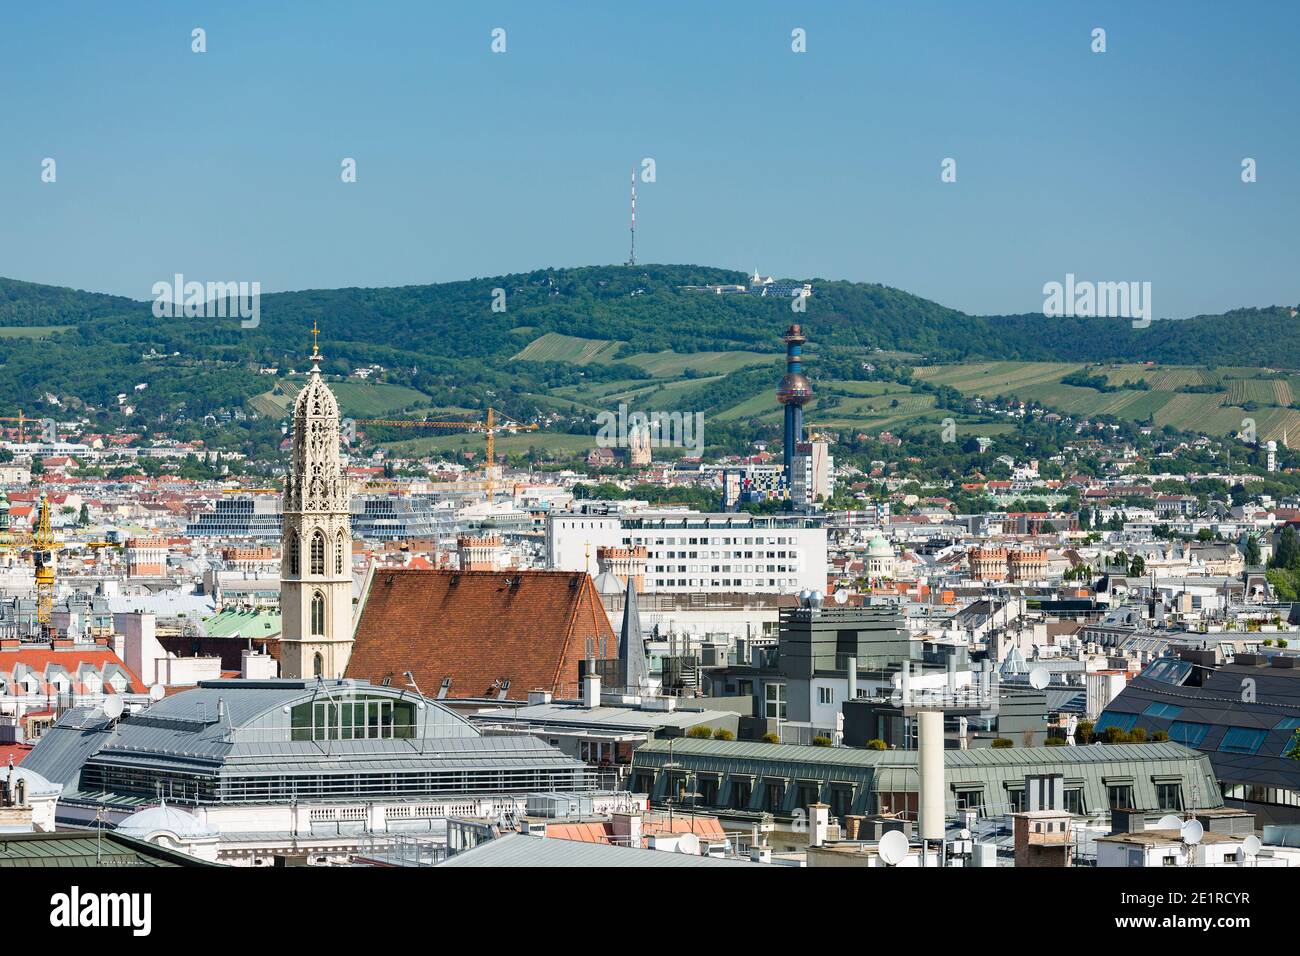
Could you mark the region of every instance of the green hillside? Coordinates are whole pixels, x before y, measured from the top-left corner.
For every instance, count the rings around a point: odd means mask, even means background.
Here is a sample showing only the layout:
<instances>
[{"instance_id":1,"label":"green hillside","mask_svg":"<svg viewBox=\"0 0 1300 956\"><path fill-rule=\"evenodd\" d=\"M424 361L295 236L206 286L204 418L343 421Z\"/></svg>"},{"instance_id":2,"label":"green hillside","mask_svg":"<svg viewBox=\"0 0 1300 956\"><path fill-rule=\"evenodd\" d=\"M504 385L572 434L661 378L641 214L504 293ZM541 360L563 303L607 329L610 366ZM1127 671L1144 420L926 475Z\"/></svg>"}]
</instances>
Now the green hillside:
<instances>
[{"instance_id":1,"label":"green hillside","mask_svg":"<svg viewBox=\"0 0 1300 956\"><path fill-rule=\"evenodd\" d=\"M1171 366L1136 364L1082 365L1075 363L1040 363L998 362L915 367L914 378L925 383L949 386L966 395L988 399L1013 398L1075 416L1099 416L1218 436L1240 433L1248 420L1255 422L1256 433L1262 441L1296 434L1300 426L1300 410L1292 386L1297 378L1268 368ZM1092 381L1091 385L1078 385L1075 381Z\"/></svg>"},{"instance_id":2,"label":"green hillside","mask_svg":"<svg viewBox=\"0 0 1300 956\"><path fill-rule=\"evenodd\" d=\"M549 414L551 431L581 431L595 413L625 402L649 409L702 411L731 435L770 431L780 418L772 396L782 360L781 332L795 319L808 331L807 368L819 396L809 419L840 428L875 429L943 419L936 396L1014 394L1058 409L1226 433L1253 411L1261 429L1289 429L1300 371L1300 351L1290 307L1248 309L1133 329L1127 320L1047 319L1040 315L973 317L887 286L810 278L815 292L797 315L788 298L692 292L683 286L745 281L740 272L686 265L559 269L404 288L314 290L263 295L260 325L245 330L236 319L158 319L145 302L0 278L0 414L40 415L45 394L59 398L61 414L77 413L101 424L204 437L203 415L242 408L261 417L208 440L257 442L250 452L276 448L286 393L307 365L311 324L320 322L323 366L351 415L382 416L433 408L458 408L480 416L489 404L517 420ZM917 367L916 387L881 380L880 365ZM1062 381L1086 370L1114 388L1101 390ZM348 377L353 369L374 363L385 370L367 382ZM130 392L135 413L129 419L118 410L117 395Z\"/></svg>"}]
</instances>

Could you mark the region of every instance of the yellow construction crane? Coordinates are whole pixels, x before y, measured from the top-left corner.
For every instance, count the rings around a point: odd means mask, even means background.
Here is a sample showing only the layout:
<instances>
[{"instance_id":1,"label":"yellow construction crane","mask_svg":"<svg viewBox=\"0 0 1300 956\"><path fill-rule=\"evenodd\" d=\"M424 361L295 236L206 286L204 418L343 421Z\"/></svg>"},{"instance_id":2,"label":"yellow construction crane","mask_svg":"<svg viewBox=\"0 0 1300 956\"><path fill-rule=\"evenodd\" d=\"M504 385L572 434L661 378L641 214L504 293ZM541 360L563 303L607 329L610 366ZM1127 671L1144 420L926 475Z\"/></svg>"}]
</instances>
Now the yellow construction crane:
<instances>
[{"instance_id":1,"label":"yellow construction crane","mask_svg":"<svg viewBox=\"0 0 1300 956\"><path fill-rule=\"evenodd\" d=\"M55 539L52 529L48 496L42 492L37 519L31 541L32 554L35 572L37 599L37 621L44 631L50 625L56 578L56 553L62 546L62 542Z\"/></svg>"},{"instance_id":2,"label":"yellow construction crane","mask_svg":"<svg viewBox=\"0 0 1300 956\"><path fill-rule=\"evenodd\" d=\"M17 417L0 417L0 422L18 422L19 436L19 443L25 444L26 440L25 435L25 428L27 424L37 420L26 417L20 409Z\"/></svg>"},{"instance_id":3,"label":"yellow construction crane","mask_svg":"<svg viewBox=\"0 0 1300 956\"><path fill-rule=\"evenodd\" d=\"M30 551L34 565L37 603L37 622L44 631L48 629L51 619L56 579L56 552L64 547L63 542L56 539L53 533L48 495L42 492L31 532L10 532L10 540L13 546Z\"/></svg>"},{"instance_id":4,"label":"yellow construction crane","mask_svg":"<svg viewBox=\"0 0 1300 956\"><path fill-rule=\"evenodd\" d=\"M497 424L493 407L488 407L486 422L472 421L444 421L401 419L355 419L357 425L369 425L405 428L433 428L460 429L485 433L486 439L486 457L485 474L487 499L490 504L494 499L495 483L495 437L498 432L517 433L523 431L537 431L539 426L534 423L524 424L508 420Z\"/></svg>"},{"instance_id":5,"label":"yellow construction crane","mask_svg":"<svg viewBox=\"0 0 1300 956\"><path fill-rule=\"evenodd\" d=\"M37 621L43 631L48 628L51 619L56 580L56 552L64 548L64 543L56 539L53 532L48 495L42 491L31 531L20 531L10 528L0 535L0 551L30 551L34 567L37 604Z\"/></svg>"}]
</instances>

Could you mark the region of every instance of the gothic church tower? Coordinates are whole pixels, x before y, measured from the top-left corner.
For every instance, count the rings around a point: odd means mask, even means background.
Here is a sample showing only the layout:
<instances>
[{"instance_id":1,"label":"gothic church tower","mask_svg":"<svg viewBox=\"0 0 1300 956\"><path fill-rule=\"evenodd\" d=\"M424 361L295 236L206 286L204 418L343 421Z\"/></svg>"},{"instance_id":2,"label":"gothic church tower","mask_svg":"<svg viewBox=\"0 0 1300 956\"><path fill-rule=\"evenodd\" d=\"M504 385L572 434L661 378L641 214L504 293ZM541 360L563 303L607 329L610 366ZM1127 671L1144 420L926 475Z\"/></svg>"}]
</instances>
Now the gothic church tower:
<instances>
[{"instance_id":1,"label":"gothic church tower","mask_svg":"<svg viewBox=\"0 0 1300 956\"><path fill-rule=\"evenodd\" d=\"M312 365L307 384L296 398L292 418L291 463L284 487L281 575L282 629L280 647L281 676L292 678L340 678L344 673L353 643L350 510L349 486L340 463L340 422L337 400L320 375L321 357L315 339L319 330L313 326Z\"/></svg>"}]
</instances>

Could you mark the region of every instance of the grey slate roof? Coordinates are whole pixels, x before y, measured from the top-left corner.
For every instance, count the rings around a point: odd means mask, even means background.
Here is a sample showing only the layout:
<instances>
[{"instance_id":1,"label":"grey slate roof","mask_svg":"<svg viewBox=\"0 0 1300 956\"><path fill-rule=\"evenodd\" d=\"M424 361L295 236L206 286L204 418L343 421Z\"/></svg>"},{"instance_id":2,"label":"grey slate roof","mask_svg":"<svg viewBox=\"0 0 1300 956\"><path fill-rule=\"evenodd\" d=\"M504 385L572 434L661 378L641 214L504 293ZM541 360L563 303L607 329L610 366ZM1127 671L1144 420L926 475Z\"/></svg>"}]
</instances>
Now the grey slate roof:
<instances>
[{"instance_id":1,"label":"grey slate roof","mask_svg":"<svg viewBox=\"0 0 1300 956\"><path fill-rule=\"evenodd\" d=\"M948 749L944 753L946 767L973 767L994 765L1040 767L1061 766L1067 768L1074 766L1122 761L1177 761L1198 759L1199 755L1194 751L1172 742L1105 745L1077 747L996 748L984 747L964 750ZM822 747L742 741L722 741L679 737L671 742L674 757L696 754L742 759L775 760L788 765L835 765L865 767L892 765L916 765L917 751L888 750L884 751L843 747ZM670 749L668 740L651 740L637 750L638 754L662 753L666 756ZM1052 772L1046 768L1026 772Z\"/></svg>"},{"instance_id":2,"label":"grey slate roof","mask_svg":"<svg viewBox=\"0 0 1300 956\"><path fill-rule=\"evenodd\" d=\"M1104 715L1136 715L1135 727L1170 733L1174 724L1206 725L1208 729L1196 748L1208 754L1220 781L1300 790L1300 763L1286 755L1286 750L1296 731L1282 721L1300 718L1300 669L1227 664L1204 673L1202 685L1168 683L1150 675L1159 672L1154 664L1133 680L1105 707ZM1267 732L1256 754L1221 750L1225 735L1232 727ZM1159 705L1181 709L1172 716L1160 712ZM1249 702L1244 691L1246 679L1252 682Z\"/></svg>"},{"instance_id":3,"label":"grey slate roof","mask_svg":"<svg viewBox=\"0 0 1300 956\"><path fill-rule=\"evenodd\" d=\"M628 579L624 611L618 647L618 658L625 689L634 692L649 687L649 668L646 660L636 591L633 577L629 575Z\"/></svg>"},{"instance_id":4,"label":"grey slate roof","mask_svg":"<svg viewBox=\"0 0 1300 956\"><path fill-rule=\"evenodd\" d=\"M947 810L955 813L957 790L983 790L982 804L990 814L1009 812L1012 791L1023 787L1026 774L1062 773L1068 788L1080 787L1088 812L1105 809L1108 785L1131 785L1135 807L1146 810L1157 806L1156 778L1181 780L1188 809L1219 808L1223 801L1207 757L1173 742L1069 747L947 749L944 753ZM684 738L671 741L672 762L682 771L716 775L723 784L737 776L776 782L804 781L817 784L820 799L827 799L827 786L843 784L855 787L854 812L878 812L871 795L917 791L919 780L917 751L888 751ZM633 753L634 790L639 788L638 771L656 774L650 796L659 803L667 792L669 740L650 740ZM797 797L797 787L787 786L781 807L788 813ZM757 809L763 789L755 785L748 809ZM727 786L718 787L719 806L727 806Z\"/></svg>"},{"instance_id":5,"label":"grey slate roof","mask_svg":"<svg viewBox=\"0 0 1300 956\"><path fill-rule=\"evenodd\" d=\"M641 849L515 834L509 834L483 843L472 849L456 854L440 865L444 867L759 867L747 861L722 859L657 850Z\"/></svg>"},{"instance_id":6,"label":"grey slate roof","mask_svg":"<svg viewBox=\"0 0 1300 956\"><path fill-rule=\"evenodd\" d=\"M505 723L510 722L551 727L565 726L580 729L595 729L625 731L629 733L649 732L668 727L687 729L697 725L733 720L736 714L722 711L677 709L672 711L643 709L627 706L605 706L589 708L557 703L511 707L489 708L478 711L472 719L481 723Z\"/></svg>"},{"instance_id":7,"label":"grey slate roof","mask_svg":"<svg viewBox=\"0 0 1300 956\"><path fill-rule=\"evenodd\" d=\"M289 705L309 701L316 692L303 681L213 681L155 703L146 710L111 723L100 710L80 706L67 711L43 736L24 761L24 766L63 786L69 798L78 792L82 768L89 762L98 767L117 766L152 772L249 777L302 774L347 776L359 772L394 773L457 770L582 771L585 765L532 736L519 735L483 737L466 719L430 699L418 720L422 737L317 741L291 739ZM369 695L399 696L393 689L339 682L328 685L335 696L351 689ZM224 715L217 718L219 701Z\"/></svg>"},{"instance_id":8,"label":"grey slate roof","mask_svg":"<svg viewBox=\"0 0 1300 956\"><path fill-rule=\"evenodd\" d=\"M75 789L82 765L107 738L108 719L102 710L87 706L70 708L52 727L46 730L36 745L23 761L23 766L40 774L53 783L64 784L65 792Z\"/></svg>"}]
</instances>

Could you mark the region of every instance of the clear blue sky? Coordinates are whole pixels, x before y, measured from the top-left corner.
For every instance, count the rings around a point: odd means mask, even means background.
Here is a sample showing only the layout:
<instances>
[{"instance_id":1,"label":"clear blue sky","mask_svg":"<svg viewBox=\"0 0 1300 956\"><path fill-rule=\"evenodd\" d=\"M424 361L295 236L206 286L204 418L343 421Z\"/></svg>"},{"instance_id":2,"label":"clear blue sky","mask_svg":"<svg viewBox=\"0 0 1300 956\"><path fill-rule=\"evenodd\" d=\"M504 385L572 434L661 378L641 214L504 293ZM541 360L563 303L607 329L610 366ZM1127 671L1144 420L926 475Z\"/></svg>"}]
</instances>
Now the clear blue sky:
<instances>
[{"instance_id":1,"label":"clear blue sky","mask_svg":"<svg viewBox=\"0 0 1300 956\"><path fill-rule=\"evenodd\" d=\"M659 181L640 187L638 257L645 262L693 262L793 276L880 281L973 313L1040 310L1043 282L1065 278L1150 281L1159 317L1300 301L1300 73L1294 65L1300 3L848 2L623 3L249 2L6 3L0 8L0 275L148 298L152 284L179 271L198 280L259 280L265 290L428 283L553 266L617 263L626 258L628 174L637 160L654 157ZM506 28L508 53L490 53L490 30ZM807 29L808 53L790 52L791 28ZM358 160L358 183L339 181L344 156ZM190 52L190 30L206 28L208 53ZM957 159L957 183L939 182L942 158ZM1240 161L1256 158L1259 182L1240 182ZM1090 30L1107 29L1107 53L1090 52ZM57 183L40 182L42 158L57 159Z\"/></svg>"}]
</instances>

